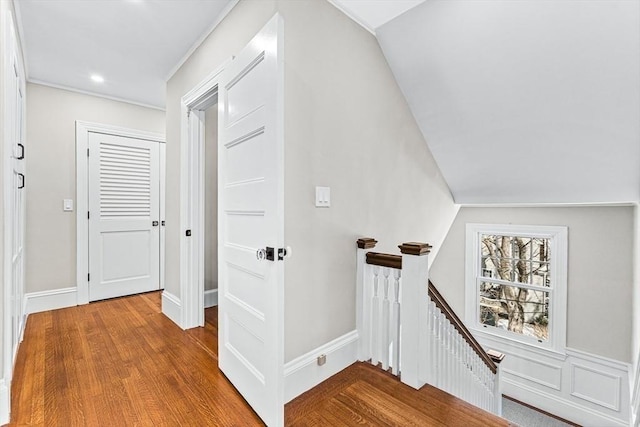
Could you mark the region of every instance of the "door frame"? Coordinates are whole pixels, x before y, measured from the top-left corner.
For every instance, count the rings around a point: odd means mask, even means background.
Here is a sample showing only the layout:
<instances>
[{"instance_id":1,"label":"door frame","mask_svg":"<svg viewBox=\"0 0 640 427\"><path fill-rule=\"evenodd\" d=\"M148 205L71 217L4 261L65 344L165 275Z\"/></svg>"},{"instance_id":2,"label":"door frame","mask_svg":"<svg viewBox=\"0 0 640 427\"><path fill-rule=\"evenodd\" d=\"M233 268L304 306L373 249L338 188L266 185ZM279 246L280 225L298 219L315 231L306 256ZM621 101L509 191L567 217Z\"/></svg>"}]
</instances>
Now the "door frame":
<instances>
[{"instance_id":1,"label":"door frame","mask_svg":"<svg viewBox=\"0 0 640 427\"><path fill-rule=\"evenodd\" d=\"M89 304L89 282L88 278L89 262L89 220L87 216L89 209L88 186L89 172L87 151L88 147L89 133L99 133L145 140L160 143L160 217L163 221L165 217L165 172L164 168L165 134L150 132L103 124L81 121L76 121L76 239L77 285L77 305ZM160 288L164 289L164 229L160 226Z\"/></svg>"},{"instance_id":2,"label":"door frame","mask_svg":"<svg viewBox=\"0 0 640 427\"><path fill-rule=\"evenodd\" d=\"M205 133L205 110L217 102L220 79L225 68L232 58L226 61L181 98L181 130L180 197L180 286L179 304L180 313L177 319L163 306L163 312L183 329L188 329L204 325L204 258L205 238L204 233L205 211L204 194L205 180L204 155ZM191 230L191 237L186 235L187 230Z\"/></svg>"}]
</instances>

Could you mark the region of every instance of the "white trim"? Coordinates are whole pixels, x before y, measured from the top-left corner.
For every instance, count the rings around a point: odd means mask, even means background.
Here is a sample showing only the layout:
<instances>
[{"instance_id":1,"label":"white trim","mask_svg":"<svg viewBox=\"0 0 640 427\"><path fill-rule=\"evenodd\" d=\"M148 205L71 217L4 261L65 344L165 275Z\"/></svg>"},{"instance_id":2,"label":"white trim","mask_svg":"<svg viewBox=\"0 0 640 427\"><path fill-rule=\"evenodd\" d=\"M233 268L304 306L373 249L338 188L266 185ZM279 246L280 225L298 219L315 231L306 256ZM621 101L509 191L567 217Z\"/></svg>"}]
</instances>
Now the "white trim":
<instances>
[{"instance_id":1,"label":"white trim","mask_svg":"<svg viewBox=\"0 0 640 427\"><path fill-rule=\"evenodd\" d=\"M30 293L25 294L25 314L29 315L35 313L52 310L76 306L77 304L77 289L75 286L66 288Z\"/></svg>"},{"instance_id":2,"label":"white trim","mask_svg":"<svg viewBox=\"0 0 640 427\"><path fill-rule=\"evenodd\" d=\"M304 392L312 388L354 363L357 359L358 334L357 330L353 330L285 364L284 370L285 382L285 402L288 402ZM318 366L317 359L322 354L326 355L326 362L323 366Z\"/></svg>"},{"instance_id":3,"label":"white trim","mask_svg":"<svg viewBox=\"0 0 640 427\"><path fill-rule=\"evenodd\" d=\"M375 37L376 35L375 29L372 28L362 20L354 13L339 3L334 0L326 0L331 4L360 26L370 33Z\"/></svg>"},{"instance_id":4,"label":"white trim","mask_svg":"<svg viewBox=\"0 0 640 427\"><path fill-rule=\"evenodd\" d=\"M78 305L87 304L89 300L88 265L89 261L88 254L89 249L88 234L88 221L87 214L89 210L88 189L88 159L87 154L89 133L94 132L146 140L165 143L165 134L143 131L115 126L82 121L76 121L76 259L77 301ZM161 169L161 182L164 178L164 171ZM159 269L164 270L162 263Z\"/></svg>"},{"instance_id":5,"label":"white trim","mask_svg":"<svg viewBox=\"0 0 640 427\"><path fill-rule=\"evenodd\" d=\"M627 422L610 416L578 404L553 394L547 393L531 387L517 383L505 378L502 381L502 390L503 394L524 402L530 401L532 396L536 397L538 403L533 406L544 407L545 411L574 422L587 426L628 426Z\"/></svg>"},{"instance_id":6,"label":"white trim","mask_svg":"<svg viewBox=\"0 0 640 427\"><path fill-rule=\"evenodd\" d=\"M639 203L630 201L621 201L617 202L588 202L580 203L582 202L566 203L492 203L477 203L479 204L468 203L460 204L461 207L468 208L548 208L571 207L624 207L635 206Z\"/></svg>"},{"instance_id":7,"label":"white trim","mask_svg":"<svg viewBox=\"0 0 640 427\"><path fill-rule=\"evenodd\" d=\"M567 355L585 360L589 362L594 363L616 369L624 371L631 369L631 364L623 362L603 356L597 355L572 348L568 347L565 349Z\"/></svg>"},{"instance_id":8,"label":"white trim","mask_svg":"<svg viewBox=\"0 0 640 427\"><path fill-rule=\"evenodd\" d=\"M9 423L10 419L10 399L9 386L4 379L0 379L0 425L4 425Z\"/></svg>"},{"instance_id":9,"label":"white trim","mask_svg":"<svg viewBox=\"0 0 640 427\"><path fill-rule=\"evenodd\" d=\"M162 308L162 313L179 326L181 327L180 323L181 307L181 302L179 298L165 290L162 293L162 303L161 310Z\"/></svg>"},{"instance_id":10,"label":"white trim","mask_svg":"<svg viewBox=\"0 0 640 427\"><path fill-rule=\"evenodd\" d=\"M567 274L568 268L568 228L563 226L516 225L510 224L487 224L467 223L465 231L465 318L468 328L477 335L493 335L505 341L509 341L543 351L559 353L560 358L565 351L566 341ZM534 338L523 336L494 327L483 327L479 322L478 280L480 268L480 256L479 251L481 234L491 234L549 238L551 246L551 257L549 261L551 268L552 287L546 291L550 292L549 322L550 327L548 342L538 343Z\"/></svg>"},{"instance_id":11,"label":"white trim","mask_svg":"<svg viewBox=\"0 0 640 427\"><path fill-rule=\"evenodd\" d=\"M212 99L218 96L218 87L223 70L232 59L228 59L221 67L217 68L185 95L181 98L181 126L180 213L180 293L183 305L179 323L183 330L204 325L204 234L199 231L204 229L204 204L200 202L203 198L204 179L203 154L204 148L204 112L200 109L209 107ZM193 231L191 237L186 237L185 232L189 229Z\"/></svg>"},{"instance_id":12,"label":"white trim","mask_svg":"<svg viewBox=\"0 0 640 427\"><path fill-rule=\"evenodd\" d=\"M20 43L20 49L22 54L23 68L26 81L30 81L28 79L29 73L27 55L26 44L24 36L24 30L22 22L21 4L18 0L13 2L16 18L17 35Z\"/></svg>"},{"instance_id":13,"label":"white trim","mask_svg":"<svg viewBox=\"0 0 640 427\"><path fill-rule=\"evenodd\" d=\"M170 71L165 79L166 82L171 79L174 75L190 57L195 51L209 36L226 17L237 4L240 0L230 0L225 7L212 23L207 30L203 32L201 36L197 39L185 54Z\"/></svg>"},{"instance_id":14,"label":"white trim","mask_svg":"<svg viewBox=\"0 0 640 427\"><path fill-rule=\"evenodd\" d=\"M616 411L620 411L620 400L621 378L620 376L613 375L607 372L589 367L581 364L571 363L571 383L570 394L573 396L609 409ZM601 376L613 379L616 384L614 396L614 402L611 404L581 393L576 390L575 384L576 368L585 371L591 372Z\"/></svg>"},{"instance_id":15,"label":"white trim","mask_svg":"<svg viewBox=\"0 0 640 427\"><path fill-rule=\"evenodd\" d=\"M218 305L218 289L214 289L212 290L206 290L204 293L204 308L210 308Z\"/></svg>"},{"instance_id":16,"label":"white trim","mask_svg":"<svg viewBox=\"0 0 640 427\"><path fill-rule=\"evenodd\" d=\"M80 89L71 87L29 78L26 82L52 88L81 94L106 99L113 101L120 102L137 106L162 111L167 111L164 107L153 105L135 101L113 96L98 93Z\"/></svg>"}]
</instances>

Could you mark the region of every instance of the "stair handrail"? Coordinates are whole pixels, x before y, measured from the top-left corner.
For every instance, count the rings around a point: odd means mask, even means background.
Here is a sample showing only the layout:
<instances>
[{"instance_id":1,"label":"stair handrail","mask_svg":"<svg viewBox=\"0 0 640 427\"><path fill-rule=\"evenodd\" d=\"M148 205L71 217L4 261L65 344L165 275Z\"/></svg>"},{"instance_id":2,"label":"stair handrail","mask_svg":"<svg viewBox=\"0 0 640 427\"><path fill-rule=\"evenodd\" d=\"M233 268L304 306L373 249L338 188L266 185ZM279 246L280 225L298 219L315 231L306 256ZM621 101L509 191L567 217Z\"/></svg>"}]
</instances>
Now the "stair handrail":
<instances>
[{"instance_id":1,"label":"stair handrail","mask_svg":"<svg viewBox=\"0 0 640 427\"><path fill-rule=\"evenodd\" d=\"M429 280L428 287L428 291L430 298L469 345L493 373L496 374L497 370L496 363L500 362L504 356L504 355L494 358L491 357L478 342L447 302L437 289L431 280Z\"/></svg>"}]
</instances>

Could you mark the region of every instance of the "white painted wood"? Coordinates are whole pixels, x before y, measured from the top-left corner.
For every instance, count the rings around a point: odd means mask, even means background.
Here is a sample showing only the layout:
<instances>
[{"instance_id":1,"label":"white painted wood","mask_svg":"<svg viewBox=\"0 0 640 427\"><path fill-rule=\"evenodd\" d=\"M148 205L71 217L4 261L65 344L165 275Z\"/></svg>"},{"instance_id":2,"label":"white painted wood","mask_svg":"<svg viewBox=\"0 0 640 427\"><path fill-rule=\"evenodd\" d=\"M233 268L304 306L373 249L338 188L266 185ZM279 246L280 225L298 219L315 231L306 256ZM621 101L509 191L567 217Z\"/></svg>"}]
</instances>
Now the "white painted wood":
<instances>
[{"instance_id":1,"label":"white painted wood","mask_svg":"<svg viewBox=\"0 0 640 427\"><path fill-rule=\"evenodd\" d=\"M218 291L219 290L216 289L212 290L208 290L204 292L204 308L208 308L213 307L218 305Z\"/></svg>"},{"instance_id":2,"label":"white painted wood","mask_svg":"<svg viewBox=\"0 0 640 427\"><path fill-rule=\"evenodd\" d=\"M259 261L255 252L268 246L275 248L284 247L284 171L283 104L283 20L277 13L224 71L219 91L220 116L219 145L219 219L219 238L222 245L219 258L219 315L221 326L219 336L219 367L267 425L279 426L284 424L284 389L283 385L284 353L284 271L282 261ZM258 193L265 197L249 197Z\"/></svg>"},{"instance_id":3,"label":"white painted wood","mask_svg":"<svg viewBox=\"0 0 640 427\"><path fill-rule=\"evenodd\" d=\"M285 402L288 402L304 392L314 387L335 374L349 366L357 360L358 344L360 336L356 329L323 345L285 364L284 372L285 378ZM326 355L326 363L320 367L317 363L317 356Z\"/></svg>"},{"instance_id":4,"label":"white painted wood","mask_svg":"<svg viewBox=\"0 0 640 427\"><path fill-rule=\"evenodd\" d=\"M209 75L181 99L181 159L180 182L181 187L180 198L180 292L183 303L178 325L184 329L204 326L204 234L204 201L203 197L204 185L204 169L202 165L204 149L204 110L217 102L220 79L223 71L230 60ZM186 230L191 230L191 237L186 236Z\"/></svg>"},{"instance_id":5,"label":"white painted wood","mask_svg":"<svg viewBox=\"0 0 640 427\"><path fill-rule=\"evenodd\" d=\"M358 350L358 360L365 361L370 359L372 350L371 344L372 312L372 295L373 271L366 263L366 254L373 249L363 249L357 248L357 266L356 289L356 329L359 335Z\"/></svg>"},{"instance_id":6,"label":"white painted wood","mask_svg":"<svg viewBox=\"0 0 640 427\"><path fill-rule=\"evenodd\" d=\"M77 305L77 288L75 287L70 287L53 290L29 293L25 294L25 314L27 315L40 312L70 307Z\"/></svg>"},{"instance_id":7,"label":"white painted wood","mask_svg":"<svg viewBox=\"0 0 640 427\"><path fill-rule=\"evenodd\" d=\"M25 114L25 78L15 28L15 22L12 14L8 11L2 24L4 45L2 46L1 73L3 77L4 91L2 95L2 118L3 145L1 149L3 173L3 232L4 236L3 245L4 249L3 264L4 271L3 284L3 326L3 383L6 390L6 399L10 400L10 391L15 359L25 324L24 305L24 244L26 175L25 168L26 159L18 159L21 153L17 143L24 144Z\"/></svg>"},{"instance_id":8,"label":"white painted wood","mask_svg":"<svg viewBox=\"0 0 640 427\"><path fill-rule=\"evenodd\" d=\"M389 279L391 268L383 268L384 283L383 288L381 334L382 335L380 353L381 351L382 363L382 369L386 371L389 367L389 349L390 339L389 335L390 325L390 312L389 289L390 286Z\"/></svg>"},{"instance_id":9,"label":"white painted wood","mask_svg":"<svg viewBox=\"0 0 640 427\"><path fill-rule=\"evenodd\" d=\"M401 346L400 353L401 378L402 382L414 388L418 389L424 385L427 374L427 327L428 323L427 316L428 310L427 305L429 300L428 293L428 255L417 256L402 254L402 286L401 301L402 313L401 318L406 320L402 324L400 342Z\"/></svg>"},{"instance_id":10,"label":"white painted wood","mask_svg":"<svg viewBox=\"0 0 640 427\"><path fill-rule=\"evenodd\" d=\"M401 316L400 296L401 276L401 270L394 269L394 285L393 308L393 316L391 326L393 332L392 339L393 344L392 351L392 372L395 376L399 374L400 366L400 343L399 345L400 338Z\"/></svg>"},{"instance_id":11,"label":"white painted wood","mask_svg":"<svg viewBox=\"0 0 640 427\"><path fill-rule=\"evenodd\" d=\"M159 144L151 141L91 132L89 136L89 210L91 214L89 221L89 273L92 277L89 283L89 300L92 301L160 289L160 165Z\"/></svg>"},{"instance_id":12,"label":"white painted wood","mask_svg":"<svg viewBox=\"0 0 640 427\"><path fill-rule=\"evenodd\" d=\"M89 210L88 189L88 159L87 154L89 137L89 133L100 133L163 143L165 139L163 134L143 131L115 126L81 121L76 121L76 263L77 269L76 280L78 291L78 304L87 304L89 300L89 284L88 280L89 260L89 221L86 214Z\"/></svg>"},{"instance_id":13,"label":"white painted wood","mask_svg":"<svg viewBox=\"0 0 640 427\"><path fill-rule=\"evenodd\" d=\"M371 301L371 352L370 357L372 365L376 365L381 361L380 348L380 308L381 304L380 299L380 266L373 266L372 270L373 272L373 289Z\"/></svg>"},{"instance_id":14,"label":"white painted wood","mask_svg":"<svg viewBox=\"0 0 640 427\"><path fill-rule=\"evenodd\" d=\"M159 214L160 222L160 247L159 276L160 290L165 288L165 265L166 258L165 254L166 230L166 144L160 144L159 148L160 164L160 216Z\"/></svg>"},{"instance_id":15,"label":"white painted wood","mask_svg":"<svg viewBox=\"0 0 640 427\"><path fill-rule=\"evenodd\" d=\"M182 309L180 299L166 290L162 291L162 313L175 323L180 326Z\"/></svg>"},{"instance_id":16,"label":"white painted wood","mask_svg":"<svg viewBox=\"0 0 640 427\"><path fill-rule=\"evenodd\" d=\"M542 351L532 352L528 346L520 346L493 336L478 335L477 339L484 348L492 348L506 355L500 366L500 386L503 393L541 409L582 425L610 426L615 425L628 425L631 419L631 394L629 374L630 365L622 362L577 350L567 348L565 357L559 357L554 353ZM578 370L576 377L576 365Z\"/></svg>"},{"instance_id":17,"label":"white painted wood","mask_svg":"<svg viewBox=\"0 0 640 427\"><path fill-rule=\"evenodd\" d=\"M10 419L10 393L6 383L4 379L0 379L0 425L4 425L9 423Z\"/></svg>"}]
</instances>

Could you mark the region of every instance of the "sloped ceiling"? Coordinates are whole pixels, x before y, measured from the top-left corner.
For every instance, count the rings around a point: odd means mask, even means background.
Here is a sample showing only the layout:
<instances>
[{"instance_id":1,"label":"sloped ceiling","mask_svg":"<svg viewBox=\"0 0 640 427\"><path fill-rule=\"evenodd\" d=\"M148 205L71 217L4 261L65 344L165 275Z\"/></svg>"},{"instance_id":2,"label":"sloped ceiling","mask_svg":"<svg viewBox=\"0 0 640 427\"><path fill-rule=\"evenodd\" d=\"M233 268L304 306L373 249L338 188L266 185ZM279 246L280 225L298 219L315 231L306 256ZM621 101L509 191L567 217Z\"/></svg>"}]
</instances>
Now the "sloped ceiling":
<instances>
[{"instance_id":1,"label":"sloped ceiling","mask_svg":"<svg viewBox=\"0 0 640 427\"><path fill-rule=\"evenodd\" d=\"M166 80L189 52L190 48L202 38L237 1L226 0L15 0L20 25L29 81L74 89L164 109ZM89 78L93 74L104 76L104 83L96 83Z\"/></svg>"},{"instance_id":2,"label":"sloped ceiling","mask_svg":"<svg viewBox=\"0 0 640 427\"><path fill-rule=\"evenodd\" d=\"M376 29L378 40L432 152L458 203L599 203L639 201L640 197L640 3L636 0L562 0L548 1L460 0L452 1L428 0Z\"/></svg>"}]
</instances>

